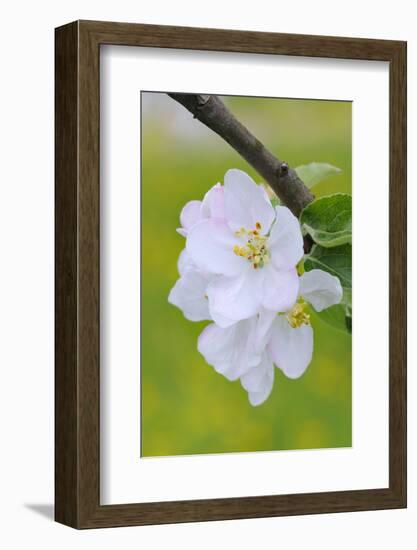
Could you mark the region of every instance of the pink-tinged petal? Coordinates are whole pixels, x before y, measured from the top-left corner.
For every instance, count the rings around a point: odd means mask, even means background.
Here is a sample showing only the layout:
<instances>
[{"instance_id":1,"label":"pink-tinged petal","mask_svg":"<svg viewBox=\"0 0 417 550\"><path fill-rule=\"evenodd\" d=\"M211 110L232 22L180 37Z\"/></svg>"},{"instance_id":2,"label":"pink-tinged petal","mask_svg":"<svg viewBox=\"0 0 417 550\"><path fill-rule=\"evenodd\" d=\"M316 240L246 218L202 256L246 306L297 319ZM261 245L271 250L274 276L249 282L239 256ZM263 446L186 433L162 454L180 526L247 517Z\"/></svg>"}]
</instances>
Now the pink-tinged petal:
<instances>
[{"instance_id":1,"label":"pink-tinged petal","mask_svg":"<svg viewBox=\"0 0 417 550\"><path fill-rule=\"evenodd\" d=\"M246 268L237 276L233 277L218 277L209 284L207 291L210 312L214 320L221 326L227 326L238 321L248 318L256 314L260 310L262 298L263 276L262 269L254 270L248 263Z\"/></svg>"},{"instance_id":2,"label":"pink-tinged petal","mask_svg":"<svg viewBox=\"0 0 417 550\"><path fill-rule=\"evenodd\" d=\"M204 219L191 228L187 236L186 249L194 263L201 269L210 273L232 276L240 272L247 261L243 258L236 255L233 251L234 247L237 243L237 239L224 220L216 219Z\"/></svg>"},{"instance_id":3,"label":"pink-tinged petal","mask_svg":"<svg viewBox=\"0 0 417 550\"><path fill-rule=\"evenodd\" d=\"M284 312L288 310L293 306L297 299L299 291L299 278L296 269L285 270L276 270L272 264L269 264L262 269L265 273L262 304L264 308L277 312Z\"/></svg>"},{"instance_id":4,"label":"pink-tinged petal","mask_svg":"<svg viewBox=\"0 0 417 550\"><path fill-rule=\"evenodd\" d=\"M167 301L181 309L186 319L193 321L211 320L206 292L208 281L205 275L196 270L188 269L184 273L171 290Z\"/></svg>"},{"instance_id":5,"label":"pink-tinged petal","mask_svg":"<svg viewBox=\"0 0 417 550\"><path fill-rule=\"evenodd\" d=\"M290 269L296 266L303 256L304 252L303 247L303 240L299 223L296 217L290 211L287 207L279 206L276 209L276 218L271 230L270 236L268 241L268 245L272 264L278 269Z\"/></svg>"},{"instance_id":6,"label":"pink-tinged petal","mask_svg":"<svg viewBox=\"0 0 417 550\"><path fill-rule=\"evenodd\" d=\"M282 370L287 377L295 379L299 377L304 373L311 361L313 352L313 331L311 325L303 325L297 328L292 328L289 324L285 316L277 316L272 329L268 349L276 366Z\"/></svg>"},{"instance_id":7,"label":"pink-tinged petal","mask_svg":"<svg viewBox=\"0 0 417 550\"><path fill-rule=\"evenodd\" d=\"M243 227L246 229L255 229L257 223L261 223L261 228L260 233L267 234L275 217L274 210L263 188L255 183L244 171L233 169L227 172L224 179L225 183L224 201L225 207L225 217L231 227L234 231Z\"/></svg>"},{"instance_id":8,"label":"pink-tinged petal","mask_svg":"<svg viewBox=\"0 0 417 550\"><path fill-rule=\"evenodd\" d=\"M313 306L315 310L319 312L329 307L337 304L341 302L343 295L343 291L339 278L319 269L315 269L304 273L300 278L300 295Z\"/></svg>"},{"instance_id":9,"label":"pink-tinged petal","mask_svg":"<svg viewBox=\"0 0 417 550\"><path fill-rule=\"evenodd\" d=\"M207 192L203 200L201 207L201 213L202 217L207 218L217 218L224 219L224 188L219 182Z\"/></svg>"},{"instance_id":10,"label":"pink-tinged petal","mask_svg":"<svg viewBox=\"0 0 417 550\"><path fill-rule=\"evenodd\" d=\"M187 203L183 208L180 215L180 222L183 230L187 232L191 227L201 219L201 205L202 205L201 201L196 200L192 200Z\"/></svg>"},{"instance_id":11,"label":"pink-tinged petal","mask_svg":"<svg viewBox=\"0 0 417 550\"><path fill-rule=\"evenodd\" d=\"M266 351L262 356L260 364L254 367L241 377L241 383L243 387L248 393L249 400L252 406L257 406L263 403L269 396L272 390L274 381L274 369L272 361L268 353Z\"/></svg>"},{"instance_id":12,"label":"pink-tinged petal","mask_svg":"<svg viewBox=\"0 0 417 550\"><path fill-rule=\"evenodd\" d=\"M203 355L207 363L214 367L216 371L224 376L229 380L233 381L238 379L254 366L260 362L261 356L255 353L252 345L253 337L254 318L240 322L228 328L222 328L214 324L208 325L199 336L197 348L199 352Z\"/></svg>"}]
</instances>

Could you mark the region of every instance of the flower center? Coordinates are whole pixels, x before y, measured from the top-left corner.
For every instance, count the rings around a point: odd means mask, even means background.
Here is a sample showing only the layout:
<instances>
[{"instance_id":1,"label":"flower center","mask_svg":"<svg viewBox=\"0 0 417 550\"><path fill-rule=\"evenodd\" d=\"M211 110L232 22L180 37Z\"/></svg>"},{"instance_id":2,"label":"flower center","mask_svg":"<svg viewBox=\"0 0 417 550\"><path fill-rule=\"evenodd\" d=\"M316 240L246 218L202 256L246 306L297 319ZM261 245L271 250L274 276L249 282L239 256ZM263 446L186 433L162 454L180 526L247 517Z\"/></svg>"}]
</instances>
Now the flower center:
<instances>
[{"instance_id":1,"label":"flower center","mask_svg":"<svg viewBox=\"0 0 417 550\"><path fill-rule=\"evenodd\" d=\"M306 302L300 301L294 305L292 309L285 314L286 318L288 322L292 328L298 328L304 324L310 325L310 315L305 311L307 306Z\"/></svg>"},{"instance_id":2,"label":"flower center","mask_svg":"<svg viewBox=\"0 0 417 550\"><path fill-rule=\"evenodd\" d=\"M260 235L261 225L258 221L254 230L248 230L242 227L241 229L235 232L235 235L241 237L246 240L246 244L242 246L236 245L233 248L233 252L237 255L247 259L251 263L253 268L256 269L261 268L269 261L270 257L267 245L268 237Z\"/></svg>"}]
</instances>

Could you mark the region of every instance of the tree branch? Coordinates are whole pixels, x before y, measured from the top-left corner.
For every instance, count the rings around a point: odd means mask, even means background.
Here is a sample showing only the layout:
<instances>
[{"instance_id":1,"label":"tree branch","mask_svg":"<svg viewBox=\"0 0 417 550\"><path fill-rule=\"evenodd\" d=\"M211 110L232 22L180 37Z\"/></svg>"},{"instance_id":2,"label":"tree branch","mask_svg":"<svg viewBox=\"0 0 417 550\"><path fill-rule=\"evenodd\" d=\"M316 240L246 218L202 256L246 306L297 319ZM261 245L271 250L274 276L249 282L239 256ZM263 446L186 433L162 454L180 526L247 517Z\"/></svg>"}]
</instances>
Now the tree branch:
<instances>
[{"instance_id":1,"label":"tree branch","mask_svg":"<svg viewBox=\"0 0 417 550\"><path fill-rule=\"evenodd\" d=\"M283 203L298 217L302 209L315 198L293 169L289 168L288 164L278 159L240 122L236 118L216 95L187 94L169 93L168 95L186 108L199 120L225 140L230 145L259 173L272 188Z\"/></svg>"}]
</instances>

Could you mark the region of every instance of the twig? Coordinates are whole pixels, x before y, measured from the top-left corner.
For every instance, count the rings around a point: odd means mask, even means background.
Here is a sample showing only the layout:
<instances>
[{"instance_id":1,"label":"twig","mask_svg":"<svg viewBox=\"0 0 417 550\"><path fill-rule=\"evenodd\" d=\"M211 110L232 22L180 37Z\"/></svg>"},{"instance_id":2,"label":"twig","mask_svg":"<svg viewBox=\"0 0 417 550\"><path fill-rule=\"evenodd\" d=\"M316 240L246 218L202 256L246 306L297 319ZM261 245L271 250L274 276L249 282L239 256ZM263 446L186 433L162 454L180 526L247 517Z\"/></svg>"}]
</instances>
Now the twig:
<instances>
[{"instance_id":1,"label":"twig","mask_svg":"<svg viewBox=\"0 0 417 550\"><path fill-rule=\"evenodd\" d=\"M280 199L297 217L303 208L315 198L294 171L287 164L277 158L240 122L236 118L216 95L187 94L169 93L168 95L189 110L195 117L229 143L265 180L269 184Z\"/></svg>"}]
</instances>

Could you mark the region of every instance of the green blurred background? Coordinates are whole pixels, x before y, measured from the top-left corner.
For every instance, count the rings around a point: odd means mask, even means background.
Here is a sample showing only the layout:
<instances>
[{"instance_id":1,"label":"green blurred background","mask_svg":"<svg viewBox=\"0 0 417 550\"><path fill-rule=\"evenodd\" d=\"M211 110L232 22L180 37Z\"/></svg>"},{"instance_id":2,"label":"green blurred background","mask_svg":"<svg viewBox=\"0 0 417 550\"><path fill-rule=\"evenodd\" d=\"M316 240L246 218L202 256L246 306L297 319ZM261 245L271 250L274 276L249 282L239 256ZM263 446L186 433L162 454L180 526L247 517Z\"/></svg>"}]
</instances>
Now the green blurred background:
<instances>
[{"instance_id":1,"label":"green blurred background","mask_svg":"<svg viewBox=\"0 0 417 550\"><path fill-rule=\"evenodd\" d=\"M240 382L229 382L205 362L196 347L199 334L207 323L193 323L184 318L181 311L168 303L167 297L178 276L176 263L185 241L175 230L178 226L181 208L191 199L202 199L206 191L217 182L223 182L224 173L232 167L247 171L258 183L262 179L237 153L165 93L141 93L142 123L141 195L142 199L141 253L141 456L161 456L209 453L340 447L351 447L351 337L328 326L313 315L312 322L315 336L313 360L305 374L298 380L289 380L276 368L273 393L260 407L252 407ZM331 163L341 168L343 173L315 186L316 197L336 192L351 192L351 102L232 97L222 97L229 108L271 151L294 167L314 161Z\"/></svg>"}]
</instances>

